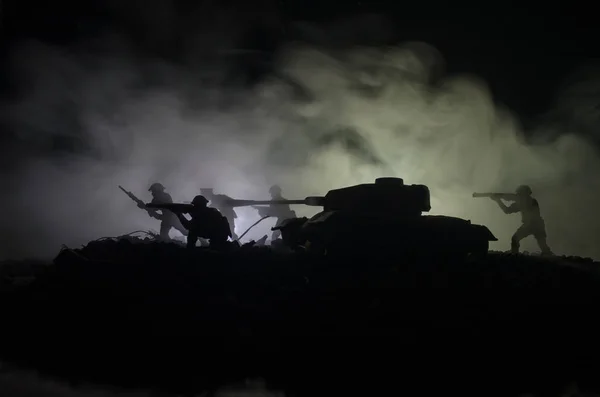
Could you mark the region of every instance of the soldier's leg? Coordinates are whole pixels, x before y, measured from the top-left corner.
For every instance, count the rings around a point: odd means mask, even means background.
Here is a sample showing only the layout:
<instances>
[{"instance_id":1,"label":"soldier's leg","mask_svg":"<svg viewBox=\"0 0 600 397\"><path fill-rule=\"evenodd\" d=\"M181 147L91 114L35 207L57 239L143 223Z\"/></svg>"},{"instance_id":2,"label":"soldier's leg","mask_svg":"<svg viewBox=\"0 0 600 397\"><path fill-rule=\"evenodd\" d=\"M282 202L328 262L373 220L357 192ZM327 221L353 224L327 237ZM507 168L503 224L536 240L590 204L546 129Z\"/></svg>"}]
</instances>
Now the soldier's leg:
<instances>
[{"instance_id":1,"label":"soldier's leg","mask_svg":"<svg viewBox=\"0 0 600 397\"><path fill-rule=\"evenodd\" d=\"M187 236L189 232L188 231L179 220L179 219L176 218L171 221L171 227L172 227L181 233L182 235Z\"/></svg>"},{"instance_id":2,"label":"soldier's leg","mask_svg":"<svg viewBox=\"0 0 600 397\"><path fill-rule=\"evenodd\" d=\"M515 254L519 252L520 246L520 241L526 237L532 234L532 233L526 225L522 225L522 226L518 228L511 238L511 252Z\"/></svg>"},{"instance_id":3,"label":"soldier's leg","mask_svg":"<svg viewBox=\"0 0 600 397\"><path fill-rule=\"evenodd\" d=\"M271 240L275 240L279 238L281 235L281 234L280 230L274 230L271 236ZM275 227L280 226L280 225L283 221L283 219L279 218L276 219Z\"/></svg>"},{"instance_id":4,"label":"soldier's leg","mask_svg":"<svg viewBox=\"0 0 600 397\"><path fill-rule=\"evenodd\" d=\"M198 237L195 233L191 232L189 232L187 238L187 242L186 247L189 248L195 248L197 243Z\"/></svg>"},{"instance_id":5,"label":"soldier's leg","mask_svg":"<svg viewBox=\"0 0 600 397\"><path fill-rule=\"evenodd\" d=\"M236 240L238 237L236 233L235 232L235 220L232 218L227 218L228 222L229 223L232 236L232 240Z\"/></svg>"},{"instance_id":6,"label":"soldier's leg","mask_svg":"<svg viewBox=\"0 0 600 397\"><path fill-rule=\"evenodd\" d=\"M281 234L282 233L278 230L275 231L274 230L271 236L271 240L275 240L279 238Z\"/></svg>"},{"instance_id":7,"label":"soldier's leg","mask_svg":"<svg viewBox=\"0 0 600 397\"><path fill-rule=\"evenodd\" d=\"M169 222L165 221L161 221L160 227L159 238L162 241L168 241L170 240L169 233L171 226Z\"/></svg>"},{"instance_id":8,"label":"soldier's leg","mask_svg":"<svg viewBox=\"0 0 600 397\"><path fill-rule=\"evenodd\" d=\"M540 227L539 230L535 230L534 236L543 255L553 255L553 253L547 243L547 237L545 229L545 227Z\"/></svg>"},{"instance_id":9,"label":"soldier's leg","mask_svg":"<svg viewBox=\"0 0 600 397\"><path fill-rule=\"evenodd\" d=\"M187 237L189 233L187 229L186 230L184 226L179 223L180 224L173 225L173 227L177 230L183 235Z\"/></svg>"}]
</instances>

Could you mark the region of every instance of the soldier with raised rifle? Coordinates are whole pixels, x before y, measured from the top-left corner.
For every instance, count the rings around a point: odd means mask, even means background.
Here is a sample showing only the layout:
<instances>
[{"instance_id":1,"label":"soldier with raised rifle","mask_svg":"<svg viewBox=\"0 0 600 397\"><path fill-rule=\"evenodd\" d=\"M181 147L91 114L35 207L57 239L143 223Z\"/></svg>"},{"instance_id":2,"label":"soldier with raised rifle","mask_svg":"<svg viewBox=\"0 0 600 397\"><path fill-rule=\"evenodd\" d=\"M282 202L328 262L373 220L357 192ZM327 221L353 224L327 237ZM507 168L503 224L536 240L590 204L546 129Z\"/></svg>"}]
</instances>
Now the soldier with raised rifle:
<instances>
[{"instance_id":1,"label":"soldier with raised rifle","mask_svg":"<svg viewBox=\"0 0 600 397\"><path fill-rule=\"evenodd\" d=\"M198 195L192 200L191 204L170 203L158 204L149 203L145 205L150 208L170 211L175 214L183 226L188 230L187 243L187 248L194 248L199 238L208 239L211 247L220 248L224 248L227 244L228 237L232 237L228 221L218 210L207 206L208 201L204 196ZM192 219L187 219L183 214L189 214Z\"/></svg>"},{"instance_id":2,"label":"soldier with raised rifle","mask_svg":"<svg viewBox=\"0 0 600 397\"><path fill-rule=\"evenodd\" d=\"M138 207L147 211L150 216L161 221L159 235L159 239L165 241L170 241L169 233L172 228L176 229L185 236L187 236L188 232L175 214L168 210L161 209L159 213L156 209L150 208L142 201L130 192L120 186L118 187L134 201L135 201ZM164 186L160 183L153 183L148 190L152 195L152 204L164 204L173 203L171 195L166 192Z\"/></svg>"},{"instance_id":3,"label":"soldier with raised rifle","mask_svg":"<svg viewBox=\"0 0 600 397\"><path fill-rule=\"evenodd\" d=\"M520 212L522 224L513 235L511 239L511 252L518 253L520 246L520 241L529 236L533 235L537 242L543 255L554 255L547 243L547 237L544 218L542 218L538 201L532 195L532 189L526 185L522 185L517 188L515 193L473 193L473 197L484 197L489 198L496 202L505 214L512 214ZM504 204L504 201L514 202L508 206Z\"/></svg>"}]
</instances>

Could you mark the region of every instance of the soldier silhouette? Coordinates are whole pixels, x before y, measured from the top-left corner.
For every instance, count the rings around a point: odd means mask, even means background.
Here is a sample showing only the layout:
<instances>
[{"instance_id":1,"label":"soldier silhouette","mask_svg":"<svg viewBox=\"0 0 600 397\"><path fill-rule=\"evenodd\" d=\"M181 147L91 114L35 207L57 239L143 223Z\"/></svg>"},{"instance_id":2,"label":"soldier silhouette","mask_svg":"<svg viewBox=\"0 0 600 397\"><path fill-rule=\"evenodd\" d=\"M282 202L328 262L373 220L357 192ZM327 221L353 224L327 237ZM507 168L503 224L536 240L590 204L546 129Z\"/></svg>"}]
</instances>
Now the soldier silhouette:
<instances>
[{"instance_id":1,"label":"soldier silhouette","mask_svg":"<svg viewBox=\"0 0 600 397\"><path fill-rule=\"evenodd\" d=\"M218 210L207 206L208 201L203 195L197 195L191 202L193 209L186 211L192 218L188 220L181 212L176 214L182 224L189 232L187 239L187 248L194 248L199 238L208 239L211 247L221 248L226 246L228 238L231 237L231 233L228 221Z\"/></svg>"},{"instance_id":2,"label":"soldier silhouette","mask_svg":"<svg viewBox=\"0 0 600 397\"><path fill-rule=\"evenodd\" d=\"M160 210L162 214L158 214L156 210L147 209L149 215L161 221L159 239L165 241L170 240L169 233L172 228L176 229L185 236L188 236L188 232L184 226L181 223L176 214L168 210ZM168 204L173 203L171 195L166 192L164 186L160 183L153 183L148 190L152 195L152 204Z\"/></svg>"},{"instance_id":3,"label":"soldier silhouette","mask_svg":"<svg viewBox=\"0 0 600 397\"><path fill-rule=\"evenodd\" d=\"M200 189L200 193L206 198L210 201L210 206L217 209L227 220L230 226L231 234L233 239L239 238L235 232L235 219L237 219L237 215L232 205L231 204L232 198L226 195L222 194L215 194L213 188L207 188L203 189Z\"/></svg>"},{"instance_id":4,"label":"soldier silhouette","mask_svg":"<svg viewBox=\"0 0 600 397\"><path fill-rule=\"evenodd\" d=\"M258 210L261 217L267 216L271 216L276 218L276 222L275 227L280 226L285 219L295 218L297 217L295 211L291 210L290 206L286 204L273 204L267 207L263 207L255 206L254 208ZM272 200L282 200L286 199L282 196L282 191L281 187L277 185L273 185L269 191ZM274 240L280 237L281 233L278 229L272 232L271 240Z\"/></svg>"},{"instance_id":5,"label":"soldier silhouette","mask_svg":"<svg viewBox=\"0 0 600 397\"><path fill-rule=\"evenodd\" d=\"M532 197L532 189L526 185L521 185L516 189L516 193L512 199L503 198L507 201L513 201L513 204L506 206L499 197L491 197L491 199L497 203L504 213L508 214L521 213L522 224L513 235L511 239L511 251L518 254L520 246L520 241L533 234L541 250L542 254L547 255L553 255L553 254L547 243L547 237L544 219L542 218L538 201Z\"/></svg>"}]
</instances>

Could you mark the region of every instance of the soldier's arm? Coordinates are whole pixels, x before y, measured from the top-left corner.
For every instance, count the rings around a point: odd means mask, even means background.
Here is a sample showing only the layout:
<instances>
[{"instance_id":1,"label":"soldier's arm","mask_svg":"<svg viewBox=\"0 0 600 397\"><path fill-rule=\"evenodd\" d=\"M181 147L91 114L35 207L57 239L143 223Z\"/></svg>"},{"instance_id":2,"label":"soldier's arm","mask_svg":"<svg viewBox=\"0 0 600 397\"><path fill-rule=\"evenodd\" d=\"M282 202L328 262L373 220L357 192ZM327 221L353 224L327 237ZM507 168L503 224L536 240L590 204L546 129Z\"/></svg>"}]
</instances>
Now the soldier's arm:
<instances>
[{"instance_id":1,"label":"soldier's arm","mask_svg":"<svg viewBox=\"0 0 600 397\"><path fill-rule=\"evenodd\" d=\"M263 206L252 206L252 208L256 209L261 217L270 216L272 216L272 212L271 207Z\"/></svg>"},{"instance_id":2,"label":"soldier's arm","mask_svg":"<svg viewBox=\"0 0 600 397\"><path fill-rule=\"evenodd\" d=\"M160 220L161 218L162 211L160 210L149 208L145 208L149 215L150 216L156 219ZM151 201L151 204L161 204L161 202L155 198L154 197Z\"/></svg>"},{"instance_id":3,"label":"soldier's arm","mask_svg":"<svg viewBox=\"0 0 600 397\"><path fill-rule=\"evenodd\" d=\"M177 212L176 215L183 226L188 230L189 230L191 225L191 221L186 218L182 213Z\"/></svg>"},{"instance_id":4,"label":"soldier's arm","mask_svg":"<svg viewBox=\"0 0 600 397\"><path fill-rule=\"evenodd\" d=\"M515 203L514 203L509 206L507 206L500 200L495 201L497 202L499 206L505 214L511 214L519 212L520 210L517 204Z\"/></svg>"}]
</instances>

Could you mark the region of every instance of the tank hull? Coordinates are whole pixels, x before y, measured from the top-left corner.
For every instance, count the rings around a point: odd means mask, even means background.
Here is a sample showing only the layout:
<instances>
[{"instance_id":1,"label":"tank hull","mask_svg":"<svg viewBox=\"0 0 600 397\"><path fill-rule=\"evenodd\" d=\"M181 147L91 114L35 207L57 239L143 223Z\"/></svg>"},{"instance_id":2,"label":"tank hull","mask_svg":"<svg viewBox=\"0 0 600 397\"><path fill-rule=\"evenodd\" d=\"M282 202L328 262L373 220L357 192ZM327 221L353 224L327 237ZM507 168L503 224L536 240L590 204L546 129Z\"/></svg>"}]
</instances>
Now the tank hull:
<instances>
[{"instance_id":1,"label":"tank hull","mask_svg":"<svg viewBox=\"0 0 600 397\"><path fill-rule=\"evenodd\" d=\"M282 226L282 236L289 247L302 246L309 250L327 252L341 251L345 252L363 249L391 250L414 255L476 255L486 254L489 248L489 242L498 240L486 226L473 224L468 220L446 216L429 216L409 217L395 216L388 213L362 213L339 211L323 211L308 219L295 220Z\"/></svg>"}]
</instances>

